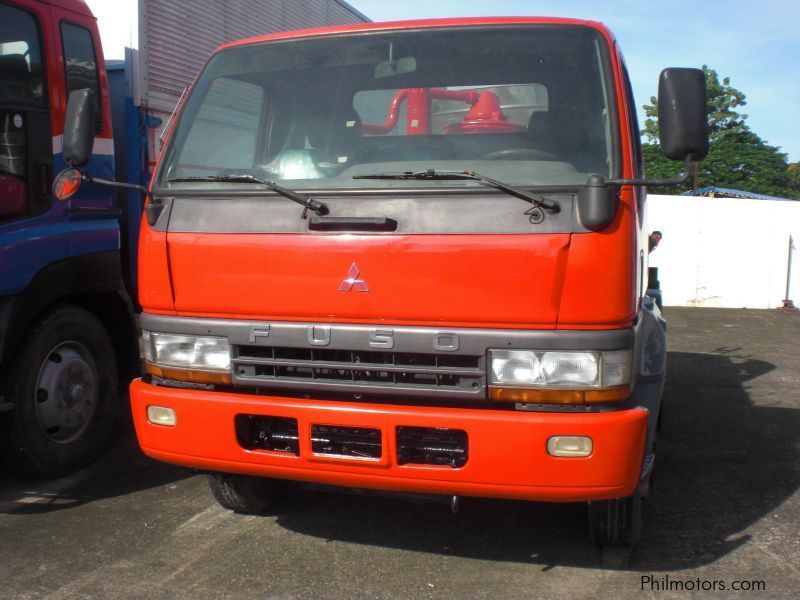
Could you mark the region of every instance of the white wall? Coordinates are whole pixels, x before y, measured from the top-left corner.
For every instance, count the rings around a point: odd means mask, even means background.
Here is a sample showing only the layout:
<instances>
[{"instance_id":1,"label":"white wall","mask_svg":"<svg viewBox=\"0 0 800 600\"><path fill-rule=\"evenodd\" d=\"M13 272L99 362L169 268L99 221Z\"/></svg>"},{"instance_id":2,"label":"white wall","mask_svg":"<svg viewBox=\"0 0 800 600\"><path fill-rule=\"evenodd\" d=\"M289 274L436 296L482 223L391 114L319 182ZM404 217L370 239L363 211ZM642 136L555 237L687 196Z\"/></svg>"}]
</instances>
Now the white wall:
<instances>
[{"instance_id":1,"label":"white wall","mask_svg":"<svg viewBox=\"0 0 800 600\"><path fill-rule=\"evenodd\" d=\"M658 266L664 305L765 308L781 307L785 294L789 234L793 235L795 247L790 295L796 306L800 305L800 201L772 201L764 200L648 195L646 213L647 231L660 230L664 239L650 255L650 266Z\"/></svg>"}]
</instances>

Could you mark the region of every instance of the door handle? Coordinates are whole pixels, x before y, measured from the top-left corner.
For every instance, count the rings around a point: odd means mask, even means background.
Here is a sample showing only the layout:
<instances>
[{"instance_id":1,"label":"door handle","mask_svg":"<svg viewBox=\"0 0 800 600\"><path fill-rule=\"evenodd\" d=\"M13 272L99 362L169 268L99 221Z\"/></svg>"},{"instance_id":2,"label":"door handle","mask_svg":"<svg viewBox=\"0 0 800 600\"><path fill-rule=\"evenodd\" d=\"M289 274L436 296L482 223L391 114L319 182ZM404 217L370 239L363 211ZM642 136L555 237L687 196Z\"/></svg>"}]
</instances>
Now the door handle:
<instances>
[{"instance_id":1,"label":"door handle","mask_svg":"<svg viewBox=\"0 0 800 600\"><path fill-rule=\"evenodd\" d=\"M52 180L52 166L47 163L41 163L39 166L39 194L43 197L47 197L51 194Z\"/></svg>"}]
</instances>

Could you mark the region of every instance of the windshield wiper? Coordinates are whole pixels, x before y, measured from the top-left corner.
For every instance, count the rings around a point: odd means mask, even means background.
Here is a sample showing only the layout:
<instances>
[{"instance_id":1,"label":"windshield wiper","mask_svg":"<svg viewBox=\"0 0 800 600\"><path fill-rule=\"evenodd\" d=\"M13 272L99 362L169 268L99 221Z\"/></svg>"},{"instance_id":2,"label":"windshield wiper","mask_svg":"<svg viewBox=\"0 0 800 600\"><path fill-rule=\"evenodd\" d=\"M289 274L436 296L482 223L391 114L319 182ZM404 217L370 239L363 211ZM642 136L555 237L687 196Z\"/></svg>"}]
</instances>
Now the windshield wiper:
<instances>
[{"instance_id":1,"label":"windshield wiper","mask_svg":"<svg viewBox=\"0 0 800 600\"><path fill-rule=\"evenodd\" d=\"M532 204L536 207L555 215L560 212L560 204L542 196L510 185L473 171L453 171L429 169L424 171L392 172L359 175L353 176L353 179L381 179L404 180L453 180L466 179L475 180L510 194Z\"/></svg>"},{"instance_id":2,"label":"windshield wiper","mask_svg":"<svg viewBox=\"0 0 800 600\"><path fill-rule=\"evenodd\" d=\"M260 184L301 205L306 209L301 217L306 218L306 213L309 209L319 216L327 215L329 212L327 205L301 193L292 190L278 185L272 181L265 180L249 174L239 174L241 175L219 176L187 177L168 179L166 183L181 182L211 182L234 183L249 183Z\"/></svg>"}]
</instances>

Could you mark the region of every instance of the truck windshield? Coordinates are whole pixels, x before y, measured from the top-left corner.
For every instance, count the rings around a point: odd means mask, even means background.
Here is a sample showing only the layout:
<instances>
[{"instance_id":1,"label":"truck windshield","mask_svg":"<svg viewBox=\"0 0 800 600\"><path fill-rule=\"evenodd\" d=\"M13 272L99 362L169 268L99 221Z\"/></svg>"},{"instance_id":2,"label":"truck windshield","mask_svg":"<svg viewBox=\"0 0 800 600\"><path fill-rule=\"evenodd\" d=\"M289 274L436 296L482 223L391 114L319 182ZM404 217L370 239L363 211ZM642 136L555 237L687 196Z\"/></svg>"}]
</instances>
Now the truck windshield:
<instances>
[{"instance_id":1,"label":"truck windshield","mask_svg":"<svg viewBox=\"0 0 800 600\"><path fill-rule=\"evenodd\" d=\"M209 180L234 175L250 175L294 189L459 186L480 185L471 180L416 179L361 179L360 174L434 169L476 171L509 184L535 186L583 184L591 173L614 177L617 169L615 123L606 43L594 29L578 26L511 27L436 29L338 35L247 45L223 50L211 59L195 85L175 129L158 175L159 187L171 190L226 187L225 182Z\"/></svg>"}]
</instances>

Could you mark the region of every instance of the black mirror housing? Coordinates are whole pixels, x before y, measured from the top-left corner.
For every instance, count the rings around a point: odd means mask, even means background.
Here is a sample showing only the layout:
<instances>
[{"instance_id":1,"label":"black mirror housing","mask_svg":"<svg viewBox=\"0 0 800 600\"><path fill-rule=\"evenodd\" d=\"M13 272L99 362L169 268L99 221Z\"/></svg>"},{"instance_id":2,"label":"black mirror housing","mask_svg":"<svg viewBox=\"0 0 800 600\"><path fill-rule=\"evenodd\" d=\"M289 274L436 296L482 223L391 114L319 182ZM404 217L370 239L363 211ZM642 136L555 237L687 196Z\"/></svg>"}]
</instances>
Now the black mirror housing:
<instances>
[{"instance_id":1,"label":"black mirror housing","mask_svg":"<svg viewBox=\"0 0 800 600\"><path fill-rule=\"evenodd\" d=\"M78 167L85 166L89 161L92 151L94 139L95 115L95 106L94 93L89 89L73 90L69 95L64 126L63 147L63 154L66 164L72 167Z\"/></svg>"},{"instance_id":2,"label":"black mirror housing","mask_svg":"<svg viewBox=\"0 0 800 600\"><path fill-rule=\"evenodd\" d=\"M675 160L683 160L689 157L695 161L703 159L708 153L709 148L708 137L705 75L702 70L690 68L668 68L663 70L659 78L658 97L658 119L661 150L666 157Z\"/></svg>"},{"instance_id":3,"label":"black mirror housing","mask_svg":"<svg viewBox=\"0 0 800 600\"><path fill-rule=\"evenodd\" d=\"M604 178L598 175L590 175L585 187L581 188L577 197L577 214L580 224L591 231L599 231L607 227L615 218L618 207L618 199L617 192L611 189Z\"/></svg>"}]
</instances>

